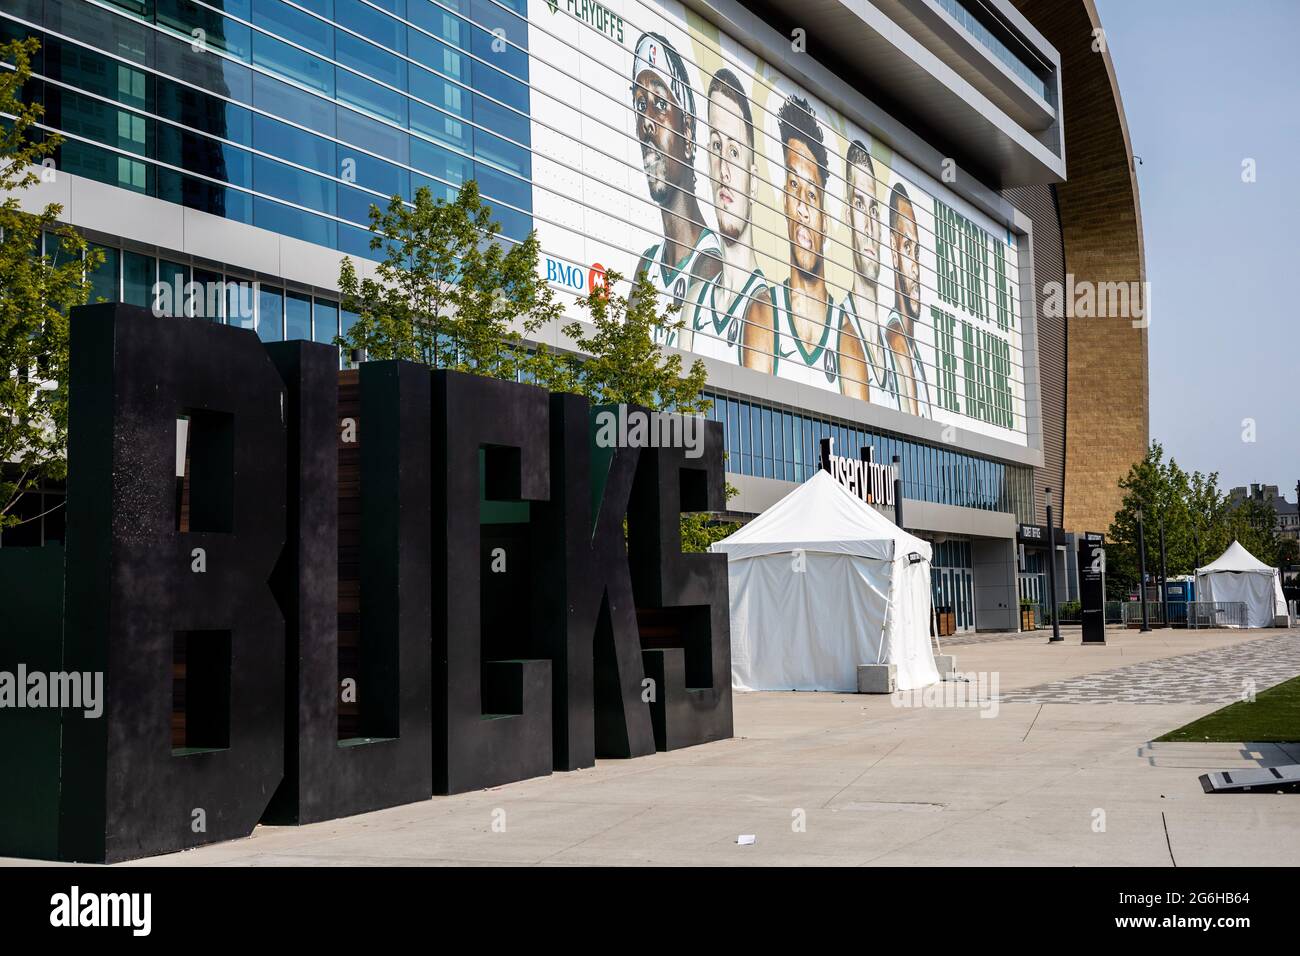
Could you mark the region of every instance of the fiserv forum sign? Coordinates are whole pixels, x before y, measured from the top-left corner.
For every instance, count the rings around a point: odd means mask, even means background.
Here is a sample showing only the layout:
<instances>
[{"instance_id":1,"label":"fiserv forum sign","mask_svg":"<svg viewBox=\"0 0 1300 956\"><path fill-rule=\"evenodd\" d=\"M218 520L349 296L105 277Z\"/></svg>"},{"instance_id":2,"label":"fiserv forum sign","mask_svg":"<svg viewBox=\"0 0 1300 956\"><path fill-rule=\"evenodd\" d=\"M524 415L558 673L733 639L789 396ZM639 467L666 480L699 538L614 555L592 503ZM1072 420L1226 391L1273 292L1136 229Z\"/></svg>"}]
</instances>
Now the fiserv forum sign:
<instances>
[{"instance_id":1,"label":"fiserv forum sign","mask_svg":"<svg viewBox=\"0 0 1300 956\"><path fill-rule=\"evenodd\" d=\"M732 735L729 628L725 556L680 552L680 512L724 507L721 425L705 422L702 455L671 447L600 447L593 439L593 410L578 396L401 362L365 363L359 373L360 414L341 422L336 348L305 342L262 344L253 333L196 319L156 318L143 309L103 304L74 310L66 562L47 561L53 549L32 549L20 601L9 602L21 571L7 552L0 601L25 610L0 629L0 670L37 657L66 672L103 674L102 713L0 711L0 853L112 862L244 836L259 822L307 823L594 764L596 756L631 757ZM342 522L339 461L348 441L359 442L359 615L346 626L340 600ZM360 624L346 734L340 632ZM188 417L188 482L177 491L177 418ZM514 502L515 514L491 523L484 515L493 502Z\"/></svg>"}]
</instances>

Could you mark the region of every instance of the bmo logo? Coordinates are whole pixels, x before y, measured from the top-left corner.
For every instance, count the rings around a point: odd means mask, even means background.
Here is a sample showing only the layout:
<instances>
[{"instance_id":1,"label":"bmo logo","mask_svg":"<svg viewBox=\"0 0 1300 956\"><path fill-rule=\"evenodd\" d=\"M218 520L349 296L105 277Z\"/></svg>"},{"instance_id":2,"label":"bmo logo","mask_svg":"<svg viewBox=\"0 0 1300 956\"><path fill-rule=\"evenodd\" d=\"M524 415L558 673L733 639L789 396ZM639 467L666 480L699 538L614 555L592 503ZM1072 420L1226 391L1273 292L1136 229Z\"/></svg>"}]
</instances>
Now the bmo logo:
<instances>
[{"instance_id":1,"label":"bmo logo","mask_svg":"<svg viewBox=\"0 0 1300 956\"><path fill-rule=\"evenodd\" d=\"M586 285L585 278L585 270L579 267L566 264L555 259L547 257L546 262L546 278L549 283L557 284L576 291L582 291Z\"/></svg>"},{"instance_id":2,"label":"bmo logo","mask_svg":"<svg viewBox=\"0 0 1300 956\"><path fill-rule=\"evenodd\" d=\"M608 280L605 267L599 263L594 263L589 269L566 263L551 257L546 257L546 279L548 283L555 284L577 293L595 293L598 288L608 290Z\"/></svg>"}]
</instances>

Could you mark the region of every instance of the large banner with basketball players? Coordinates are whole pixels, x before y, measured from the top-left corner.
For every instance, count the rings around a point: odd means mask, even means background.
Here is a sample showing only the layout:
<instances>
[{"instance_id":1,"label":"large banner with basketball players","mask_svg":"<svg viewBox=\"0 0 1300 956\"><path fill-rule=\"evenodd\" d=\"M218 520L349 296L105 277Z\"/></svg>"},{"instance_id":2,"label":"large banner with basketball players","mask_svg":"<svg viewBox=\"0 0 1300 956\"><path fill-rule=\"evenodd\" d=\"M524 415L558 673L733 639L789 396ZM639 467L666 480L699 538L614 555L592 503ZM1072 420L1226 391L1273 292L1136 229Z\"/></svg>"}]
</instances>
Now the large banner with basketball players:
<instances>
[{"instance_id":1,"label":"large banner with basketball players","mask_svg":"<svg viewBox=\"0 0 1300 956\"><path fill-rule=\"evenodd\" d=\"M1016 237L675 0L529 0L529 32L533 162L533 213L548 281L560 289L583 295L611 269L628 278L643 270L661 295L679 306L683 328L660 330L663 344L933 420L1027 444Z\"/></svg>"}]
</instances>

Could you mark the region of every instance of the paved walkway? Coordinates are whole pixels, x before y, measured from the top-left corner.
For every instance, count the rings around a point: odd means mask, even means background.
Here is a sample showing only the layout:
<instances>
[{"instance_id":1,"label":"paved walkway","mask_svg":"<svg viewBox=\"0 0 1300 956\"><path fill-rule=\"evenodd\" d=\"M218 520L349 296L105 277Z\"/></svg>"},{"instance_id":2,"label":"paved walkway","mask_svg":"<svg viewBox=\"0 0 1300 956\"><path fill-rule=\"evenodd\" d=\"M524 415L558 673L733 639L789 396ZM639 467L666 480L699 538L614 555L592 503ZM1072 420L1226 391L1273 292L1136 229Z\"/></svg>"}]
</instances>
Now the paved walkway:
<instances>
[{"instance_id":1,"label":"paved walkway","mask_svg":"<svg viewBox=\"0 0 1300 956\"><path fill-rule=\"evenodd\" d=\"M980 644L1034 639L1045 640L1050 633L1045 634L1041 631L1017 632L970 632L950 635L939 639L939 644L945 653L951 648Z\"/></svg>"},{"instance_id":2,"label":"paved walkway","mask_svg":"<svg viewBox=\"0 0 1300 956\"><path fill-rule=\"evenodd\" d=\"M1222 648L1140 663L1031 687L1001 696L1003 702L1105 703L1114 702L1156 705L1180 703L1222 706L1282 682L1300 673L1300 632L1292 631L1271 639L1252 640Z\"/></svg>"},{"instance_id":3,"label":"paved walkway","mask_svg":"<svg viewBox=\"0 0 1300 956\"><path fill-rule=\"evenodd\" d=\"M970 645L957 656L960 671L998 675L1001 700L975 700L972 706L900 706L889 697L842 694L762 693L737 695L735 739L630 761L600 761L597 767L299 828L259 827L251 838L146 861L141 865L384 865L389 864L674 865L1182 865L1300 864L1300 797L1268 794L1204 795L1196 778L1205 771L1276 765L1300 759L1300 748L1243 744L1149 743L1156 737L1216 709L1216 703L1187 701L1180 681L1161 678L1229 665L1236 676L1300 670L1294 655L1300 632L1118 632L1101 648L1014 639ZM1093 693L1049 699L1048 687L1085 687L1094 676ZM1144 680L1148 691L1135 702L1126 687L1130 680ZM740 834L756 835L754 846L737 845Z\"/></svg>"}]
</instances>

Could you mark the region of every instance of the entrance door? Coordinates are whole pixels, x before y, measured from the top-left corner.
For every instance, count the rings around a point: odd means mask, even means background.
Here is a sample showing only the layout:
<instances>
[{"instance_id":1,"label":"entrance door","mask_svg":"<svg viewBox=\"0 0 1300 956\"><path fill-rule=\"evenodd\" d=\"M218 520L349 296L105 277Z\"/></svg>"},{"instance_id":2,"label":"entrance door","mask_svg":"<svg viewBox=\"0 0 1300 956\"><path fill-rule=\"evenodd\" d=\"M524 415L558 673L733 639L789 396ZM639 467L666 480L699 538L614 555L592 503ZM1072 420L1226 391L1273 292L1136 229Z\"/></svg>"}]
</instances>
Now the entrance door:
<instances>
[{"instance_id":1,"label":"entrance door","mask_svg":"<svg viewBox=\"0 0 1300 956\"><path fill-rule=\"evenodd\" d=\"M973 631L975 627L975 618L973 596L973 574L969 568L932 568L932 580L933 600L936 607L948 607L953 610L955 630L959 633Z\"/></svg>"}]
</instances>

